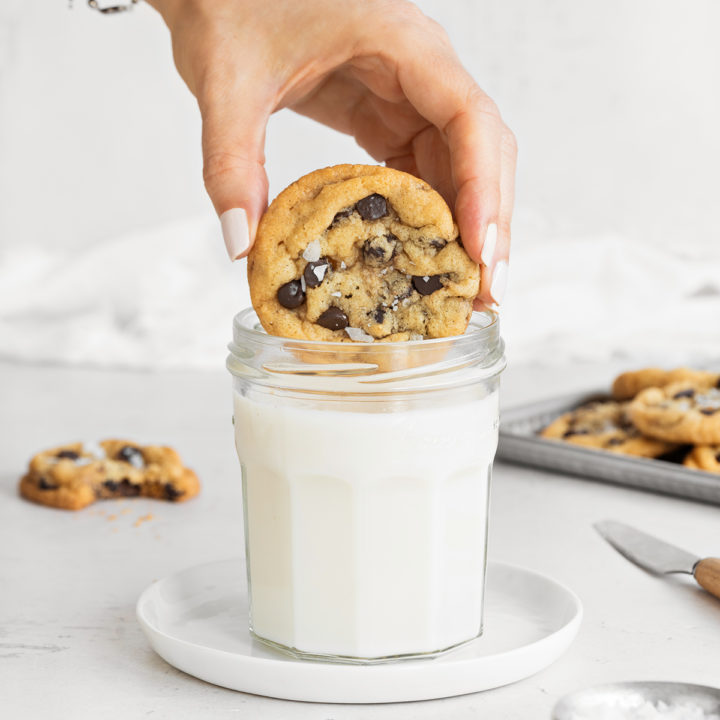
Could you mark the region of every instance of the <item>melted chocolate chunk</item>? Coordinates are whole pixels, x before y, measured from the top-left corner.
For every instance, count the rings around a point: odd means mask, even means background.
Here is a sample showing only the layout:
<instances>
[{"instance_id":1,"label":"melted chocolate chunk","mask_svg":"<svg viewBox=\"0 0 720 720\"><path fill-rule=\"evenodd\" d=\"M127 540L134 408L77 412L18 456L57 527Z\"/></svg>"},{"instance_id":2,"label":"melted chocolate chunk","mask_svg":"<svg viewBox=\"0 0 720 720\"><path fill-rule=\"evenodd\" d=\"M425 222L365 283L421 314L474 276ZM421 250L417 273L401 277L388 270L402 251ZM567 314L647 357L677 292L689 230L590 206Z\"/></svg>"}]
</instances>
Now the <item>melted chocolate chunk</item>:
<instances>
[{"instance_id":1,"label":"melted chocolate chunk","mask_svg":"<svg viewBox=\"0 0 720 720\"><path fill-rule=\"evenodd\" d=\"M333 227L341 221L351 216L354 212L354 208L350 207L340 211L335 215L329 227Z\"/></svg>"},{"instance_id":2,"label":"melted chocolate chunk","mask_svg":"<svg viewBox=\"0 0 720 720\"><path fill-rule=\"evenodd\" d=\"M75 460L79 459L80 455L76 452L71 450L62 450L56 454L57 459L64 458L68 459Z\"/></svg>"},{"instance_id":3,"label":"melted chocolate chunk","mask_svg":"<svg viewBox=\"0 0 720 720\"><path fill-rule=\"evenodd\" d=\"M322 257L318 261L308 262L304 270L303 275L307 287L312 288L319 287L325 278L330 267L329 259Z\"/></svg>"},{"instance_id":4,"label":"melted chocolate chunk","mask_svg":"<svg viewBox=\"0 0 720 720\"><path fill-rule=\"evenodd\" d=\"M379 267L390 262L396 253L398 241L397 237L390 232L386 235L367 239L363 245L363 256L365 264L370 266Z\"/></svg>"},{"instance_id":5,"label":"melted chocolate chunk","mask_svg":"<svg viewBox=\"0 0 720 720\"><path fill-rule=\"evenodd\" d=\"M569 429L563 434L563 438L566 438L577 435L586 435L590 434L589 430L583 429Z\"/></svg>"},{"instance_id":6,"label":"melted chocolate chunk","mask_svg":"<svg viewBox=\"0 0 720 720\"><path fill-rule=\"evenodd\" d=\"M321 314L316 322L321 326L331 330L340 330L348 327L349 321L344 312L339 308L335 306L331 306Z\"/></svg>"},{"instance_id":7,"label":"melted chocolate chunk","mask_svg":"<svg viewBox=\"0 0 720 720\"><path fill-rule=\"evenodd\" d=\"M305 303L305 293L299 280L293 280L279 287L277 294L277 298L279 303L284 307L288 309L294 309Z\"/></svg>"},{"instance_id":8,"label":"melted chocolate chunk","mask_svg":"<svg viewBox=\"0 0 720 720\"><path fill-rule=\"evenodd\" d=\"M388 214L386 199L381 195L374 193L358 201L355 207L363 220L376 220L385 216Z\"/></svg>"},{"instance_id":9,"label":"melted chocolate chunk","mask_svg":"<svg viewBox=\"0 0 720 720\"><path fill-rule=\"evenodd\" d=\"M109 491L115 493L123 497L132 497L140 495L140 485L131 483L128 478L124 478L118 482L114 480L107 480L103 482L103 486Z\"/></svg>"},{"instance_id":10,"label":"melted chocolate chunk","mask_svg":"<svg viewBox=\"0 0 720 720\"><path fill-rule=\"evenodd\" d=\"M610 447L620 445L624 443L625 441L623 438L615 437L609 439L606 443L606 447Z\"/></svg>"},{"instance_id":11,"label":"melted chocolate chunk","mask_svg":"<svg viewBox=\"0 0 720 720\"><path fill-rule=\"evenodd\" d=\"M132 446L126 445L119 450L117 454L117 459L128 463L137 468L142 468L144 465L144 459L141 451L137 448Z\"/></svg>"},{"instance_id":12,"label":"melted chocolate chunk","mask_svg":"<svg viewBox=\"0 0 720 720\"><path fill-rule=\"evenodd\" d=\"M720 408L713 408L707 407L705 408L701 408L700 407L699 412L705 415L710 416L714 414L720 410Z\"/></svg>"},{"instance_id":13,"label":"melted chocolate chunk","mask_svg":"<svg viewBox=\"0 0 720 720\"><path fill-rule=\"evenodd\" d=\"M39 489L44 490L49 490L58 489L59 486L51 483L44 477L40 477L38 484Z\"/></svg>"},{"instance_id":14,"label":"melted chocolate chunk","mask_svg":"<svg viewBox=\"0 0 720 720\"><path fill-rule=\"evenodd\" d=\"M447 243L445 239L439 238L431 239L429 242L430 247L439 251L444 248Z\"/></svg>"},{"instance_id":15,"label":"melted chocolate chunk","mask_svg":"<svg viewBox=\"0 0 720 720\"><path fill-rule=\"evenodd\" d=\"M165 483L164 487L165 495L166 499L170 501L176 501L185 493L176 488L170 483Z\"/></svg>"},{"instance_id":16,"label":"melted chocolate chunk","mask_svg":"<svg viewBox=\"0 0 720 720\"><path fill-rule=\"evenodd\" d=\"M692 447L691 445L682 445L655 457L656 460L660 460L677 464L681 464Z\"/></svg>"},{"instance_id":17,"label":"melted chocolate chunk","mask_svg":"<svg viewBox=\"0 0 720 720\"><path fill-rule=\"evenodd\" d=\"M695 393L694 389L690 388L690 389L680 391L674 395L673 394L673 399L690 398L694 397Z\"/></svg>"},{"instance_id":18,"label":"melted chocolate chunk","mask_svg":"<svg viewBox=\"0 0 720 720\"><path fill-rule=\"evenodd\" d=\"M412 276L412 284L417 292L424 296L430 295L443 287L440 275L435 275L431 276Z\"/></svg>"},{"instance_id":19,"label":"melted chocolate chunk","mask_svg":"<svg viewBox=\"0 0 720 720\"><path fill-rule=\"evenodd\" d=\"M386 312L386 308L379 304L373 312L372 316L376 323L380 324L383 322Z\"/></svg>"}]
</instances>

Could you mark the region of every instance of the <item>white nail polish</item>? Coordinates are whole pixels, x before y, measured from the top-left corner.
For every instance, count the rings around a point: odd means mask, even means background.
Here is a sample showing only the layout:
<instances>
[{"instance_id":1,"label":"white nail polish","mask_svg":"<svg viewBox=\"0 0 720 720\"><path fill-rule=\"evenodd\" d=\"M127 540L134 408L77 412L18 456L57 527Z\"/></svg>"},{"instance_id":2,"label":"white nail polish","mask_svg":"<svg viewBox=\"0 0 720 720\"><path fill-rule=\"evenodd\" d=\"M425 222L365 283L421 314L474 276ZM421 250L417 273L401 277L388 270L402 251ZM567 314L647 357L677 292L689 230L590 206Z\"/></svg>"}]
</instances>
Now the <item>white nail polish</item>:
<instances>
[{"instance_id":1,"label":"white nail polish","mask_svg":"<svg viewBox=\"0 0 720 720\"><path fill-rule=\"evenodd\" d=\"M508 265L507 261L501 259L496 265L493 272L490 290L490 294L492 298L497 305L501 304L505 291L507 283Z\"/></svg>"},{"instance_id":2,"label":"white nail polish","mask_svg":"<svg viewBox=\"0 0 720 720\"><path fill-rule=\"evenodd\" d=\"M222 232L228 254L231 260L236 260L246 251L249 246L249 229L246 211L242 208L233 208L224 212L220 217Z\"/></svg>"},{"instance_id":3,"label":"white nail polish","mask_svg":"<svg viewBox=\"0 0 720 720\"><path fill-rule=\"evenodd\" d=\"M486 266L491 266L497 241L497 225L493 223L488 226L481 253L481 257L482 263Z\"/></svg>"}]
</instances>

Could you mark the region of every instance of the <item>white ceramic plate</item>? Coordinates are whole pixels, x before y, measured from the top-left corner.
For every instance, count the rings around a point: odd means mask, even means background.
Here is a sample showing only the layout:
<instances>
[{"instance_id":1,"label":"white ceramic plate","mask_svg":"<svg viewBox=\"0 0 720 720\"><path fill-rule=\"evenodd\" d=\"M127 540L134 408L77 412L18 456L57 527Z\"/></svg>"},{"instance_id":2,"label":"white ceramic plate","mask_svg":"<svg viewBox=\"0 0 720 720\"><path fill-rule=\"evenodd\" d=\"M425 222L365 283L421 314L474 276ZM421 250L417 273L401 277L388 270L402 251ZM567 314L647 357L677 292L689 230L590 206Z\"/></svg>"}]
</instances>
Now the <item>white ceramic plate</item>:
<instances>
[{"instance_id":1,"label":"white ceramic plate","mask_svg":"<svg viewBox=\"0 0 720 720\"><path fill-rule=\"evenodd\" d=\"M247 598L244 562L239 558L193 567L154 583L142 593L137 606L138 619L154 650L170 664L200 679L235 690L290 700L338 703L372 703L422 700L460 695L498 687L528 677L555 661L569 647L580 625L582 610L579 599L569 590L548 577L518 567L497 563L488 564L484 636L458 649L432 659L410 660L371 665L338 664L294 659L251 639L248 629Z\"/></svg>"}]
</instances>

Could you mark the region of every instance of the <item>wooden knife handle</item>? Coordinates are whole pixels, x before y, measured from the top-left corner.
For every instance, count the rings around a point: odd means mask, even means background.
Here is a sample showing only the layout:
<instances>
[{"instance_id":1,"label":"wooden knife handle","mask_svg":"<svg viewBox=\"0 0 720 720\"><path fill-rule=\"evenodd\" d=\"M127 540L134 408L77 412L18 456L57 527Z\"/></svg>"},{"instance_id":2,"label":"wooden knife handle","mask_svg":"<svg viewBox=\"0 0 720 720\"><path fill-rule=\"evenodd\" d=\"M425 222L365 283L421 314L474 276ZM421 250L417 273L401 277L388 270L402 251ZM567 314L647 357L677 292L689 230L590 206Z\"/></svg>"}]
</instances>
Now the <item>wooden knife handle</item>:
<instances>
[{"instance_id":1,"label":"wooden knife handle","mask_svg":"<svg viewBox=\"0 0 720 720\"><path fill-rule=\"evenodd\" d=\"M695 567L694 572L694 576L697 582L707 591L720 599L720 558L706 558L699 561Z\"/></svg>"}]
</instances>

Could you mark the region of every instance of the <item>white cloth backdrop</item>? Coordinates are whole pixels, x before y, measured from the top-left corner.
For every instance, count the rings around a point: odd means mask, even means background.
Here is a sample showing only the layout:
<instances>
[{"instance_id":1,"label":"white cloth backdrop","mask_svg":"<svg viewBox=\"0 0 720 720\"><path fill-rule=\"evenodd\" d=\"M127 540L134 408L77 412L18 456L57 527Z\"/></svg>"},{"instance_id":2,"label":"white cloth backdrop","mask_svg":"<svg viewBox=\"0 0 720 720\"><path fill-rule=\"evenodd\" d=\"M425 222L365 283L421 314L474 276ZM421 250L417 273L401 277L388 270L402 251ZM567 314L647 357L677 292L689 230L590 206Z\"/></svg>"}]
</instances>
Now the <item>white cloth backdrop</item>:
<instances>
[{"instance_id":1,"label":"white cloth backdrop","mask_svg":"<svg viewBox=\"0 0 720 720\"><path fill-rule=\"evenodd\" d=\"M715 0L607 0L419 0L418 4L446 27L465 65L496 100L519 138L520 156L514 246L503 324L511 362L627 358L629 363L710 361L720 355L720 226L717 213L720 128L720 4ZM71 12L64 0L1 0L0 5L0 358L151 367L220 367L233 313L247 301L243 264L230 265L224 257L218 227L202 188L198 112L172 65L167 30L151 9L141 4L130 14L102 17L77 0ZM284 111L271 119L266 150L272 194L315 166L368 160L351 140Z\"/></svg>"},{"instance_id":2,"label":"white cloth backdrop","mask_svg":"<svg viewBox=\"0 0 720 720\"><path fill-rule=\"evenodd\" d=\"M249 304L244 261L231 265L225 258L216 217L204 216L103 242L82 253L17 247L0 267L0 358L85 363L104 366L221 368L231 331L232 312ZM500 315L510 361L544 363L578 360L674 363L720 361L720 257L686 255L610 235L573 239L538 239L542 232L519 212L507 302Z\"/></svg>"}]
</instances>

